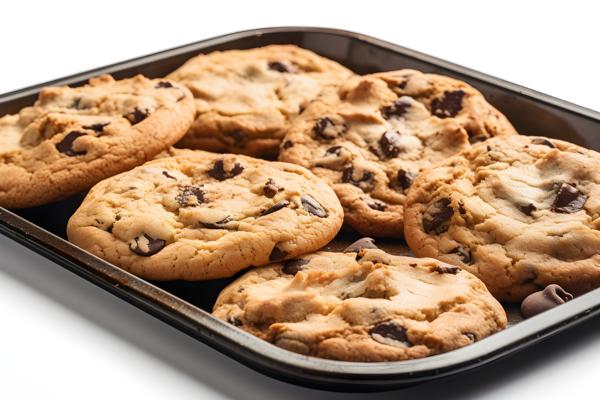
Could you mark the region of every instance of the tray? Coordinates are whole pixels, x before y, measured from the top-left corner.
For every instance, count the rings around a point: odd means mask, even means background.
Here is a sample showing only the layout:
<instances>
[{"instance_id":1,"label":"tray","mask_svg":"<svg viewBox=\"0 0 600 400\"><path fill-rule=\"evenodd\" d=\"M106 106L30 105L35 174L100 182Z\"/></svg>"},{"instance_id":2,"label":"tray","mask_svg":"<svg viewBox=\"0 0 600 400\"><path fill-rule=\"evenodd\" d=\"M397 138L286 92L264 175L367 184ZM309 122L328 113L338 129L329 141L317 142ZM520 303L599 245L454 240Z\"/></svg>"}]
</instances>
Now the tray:
<instances>
[{"instance_id":1,"label":"tray","mask_svg":"<svg viewBox=\"0 0 600 400\"><path fill-rule=\"evenodd\" d=\"M66 200L41 207L12 211L0 208L0 232L84 278L253 369L278 379L305 386L342 391L365 391L384 390L423 382L473 369L518 351L600 313L600 288L559 307L523 322L515 305L505 305L511 322L508 328L481 341L454 351L418 360L381 363L341 362L308 357L286 351L261 340L211 316L210 311L218 293L231 279L193 283L187 282L149 282L128 273L66 242L65 228L68 219L82 201L84 194L80 194ZM339 62L358 73L410 68L449 75L468 82L484 93L487 99L507 116L521 133L543 135L567 140L600 151L600 136L593 133L600 131L600 113L528 89L418 52L363 35L339 30L316 28L288 27L251 30L217 37L45 83L9 93L0 96L0 114L13 113L34 101L40 87L50 85L80 85L93 75L108 73L120 79L140 73L150 77L160 77L171 71L196 54L215 50L242 49L274 44L296 44ZM408 253L406 245L378 240L380 247L397 254ZM354 239L353 234L343 231L328 248L339 249Z\"/></svg>"}]
</instances>

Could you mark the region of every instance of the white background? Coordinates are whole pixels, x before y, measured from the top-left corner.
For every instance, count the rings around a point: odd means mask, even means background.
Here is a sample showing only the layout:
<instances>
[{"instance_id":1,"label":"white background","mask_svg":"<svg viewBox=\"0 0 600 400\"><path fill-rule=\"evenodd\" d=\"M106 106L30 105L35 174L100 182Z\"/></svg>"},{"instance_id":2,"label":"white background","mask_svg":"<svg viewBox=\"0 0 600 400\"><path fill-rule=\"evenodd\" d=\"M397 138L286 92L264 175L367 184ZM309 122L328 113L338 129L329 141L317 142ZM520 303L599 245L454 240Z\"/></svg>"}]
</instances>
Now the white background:
<instances>
[{"instance_id":1,"label":"white background","mask_svg":"<svg viewBox=\"0 0 600 400\"><path fill-rule=\"evenodd\" d=\"M111 1L64 4L60 1L4 3L1 9L0 28L0 93L100 66L233 31L268 26L297 25L322 26L352 30L404 45L600 111L599 9L591 1L537 2L478 2L448 1L442 2L356 1L246 1L180 2L172 0L164 3ZM428 398L445 400L470 398L513 399L597 399L597 381L600 376L600 319L593 320L522 353L474 372L404 390L367 396L335 394L296 387L267 378L246 368L117 299L4 237L0 237L0 399L119 399L123 398L170 399L366 398L375 399Z\"/></svg>"}]
</instances>

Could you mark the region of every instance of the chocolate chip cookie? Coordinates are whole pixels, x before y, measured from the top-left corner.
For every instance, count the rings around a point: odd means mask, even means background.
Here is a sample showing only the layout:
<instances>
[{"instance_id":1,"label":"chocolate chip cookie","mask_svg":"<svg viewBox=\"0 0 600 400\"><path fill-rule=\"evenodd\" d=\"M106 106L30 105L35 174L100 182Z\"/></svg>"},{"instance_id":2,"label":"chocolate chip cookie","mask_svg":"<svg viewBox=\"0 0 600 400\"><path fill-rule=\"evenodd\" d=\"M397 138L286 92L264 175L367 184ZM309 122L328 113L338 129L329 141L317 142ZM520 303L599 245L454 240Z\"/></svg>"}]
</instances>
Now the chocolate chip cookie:
<instances>
[{"instance_id":1,"label":"chocolate chip cookie","mask_svg":"<svg viewBox=\"0 0 600 400\"><path fill-rule=\"evenodd\" d=\"M409 70L402 70L352 78L338 87L326 88L295 121L282 143L279 159L307 167L332 185L344 207L346 223L362 234L379 237L403 237L403 207L406 192L422 169L470 147L474 143L496 136L515 135L515 131L506 118L488 103L479 92L465 83L446 77Z\"/></svg>"},{"instance_id":2,"label":"chocolate chip cookie","mask_svg":"<svg viewBox=\"0 0 600 400\"><path fill-rule=\"evenodd\" d=\"M39 205L58 200L80 191L88 189L100 180L142 164L180 139L190 127L194 114L193 96L185 87L167 80L150 80L141 76L117 81L109 76L101 76L90 80L89 84L81 87L49 87L41 90L38 99L33 106L24 108L17 115L7 115L0 118L0 206L11 208L21 208Z\"/></svg>"},{"instance_id":3,"label":"chocolate chip cookie","mask_svg":"<svg viewBox=\"0 0 600 400\"><path fill-rule=\"evenodd\" d=\"M177 146L220 152L240 153L260 157L275 158L280 142L290 122L327 83L352 76L352 72L337 63L292 45L273 45L265 47L247 50L235 50L202 54L192 58L167 77L184 83L192 92L196 100L197 115L193 127Z\"/></svg>"},{"instance_id":4,"label":"chocolate chip cookie","mask_svg":"<svg viewBox=\"0 0 600 400\"><path fill-rule=\"evenodd\" d=\"M345 361L392 361L420 358L452 350L482 339L506 326L507 318L503 308L491 295L481 281L471 274L457 267L433 259L393 256L373 247L371 241L365 245L348 248L346 253L320 252L253 270L242 276L222 291L214 307L214 315L282 348L307 355Z\"/></svg>"},{"instance_id":5,"label":"chocolate chip cookie","mask_svg":"<svg viewBox=\"0 0 600 400\"><path fill-rule=\"evenodd\" d=\"M132 170L105 180L94 186L69 222L67 230L69 240L80 247L141 277L156 280L201 280L228 277L245 268L291 258L321 248L336 235L342 224L343 213L338 200L327 184L302 167L290 164L260 160L244 156L217 154L200 151L190 151L178 156L158 159Z\"/></svg>"},{"instance_id":6,"label":"chocolate chip cookie","mask_svg":"<svg viewBox=\"0 0 600 400\"><path fill-rule=\"evenodd\" d=\"M406 240L416 256L432 257L457 265L477 275L497 298L508 301L518 301L550 284L558 284L570 293L579 294L600 286L600 154L563 141L540 137L517 136L509 138L494 138L462 153L421 174L413 184L407 198L405 214Z\"/></svg>"}]
</instances>

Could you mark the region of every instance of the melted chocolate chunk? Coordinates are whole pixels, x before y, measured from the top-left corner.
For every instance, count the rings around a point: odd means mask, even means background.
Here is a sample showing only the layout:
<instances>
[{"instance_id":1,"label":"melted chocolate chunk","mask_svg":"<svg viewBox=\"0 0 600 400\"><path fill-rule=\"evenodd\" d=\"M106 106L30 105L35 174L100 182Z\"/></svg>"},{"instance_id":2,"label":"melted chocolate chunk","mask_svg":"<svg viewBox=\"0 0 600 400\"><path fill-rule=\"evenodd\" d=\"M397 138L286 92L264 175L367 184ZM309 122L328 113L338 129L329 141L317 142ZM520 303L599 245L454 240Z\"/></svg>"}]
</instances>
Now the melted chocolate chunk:
<instances>
[{"instance_id":1,"label":"melted chocolate chunk","mask_svg":"<svg viewBox=\"0 0 600 400\"><path fill-rule=\"evenodd\" d=\"M567 292L561 287L555 284L551 284L541 291L533 293L524 299L521 305L521 312L524 317L528 318L565 303L573 299L573 295Z\"/></svg>"},{"instance_id":2,"label":"melted chocolate chunk","mask_svg":"<svg viewBox=\"0 0 600 400\"><path fill-rule=\"evenodd\" d=\"M446 118L455 116L461 111L462 107L462 102L465 92L461 90L454 91L445 91L444 96L440 99L434 99L431 104L431 110L434 115L440 118Z\"/></svg>"},{"instance_id":3,"label":"melted chocolate chunk","mask_svg":"<svg viewBox=\"0 0 600 400\"><path fill-rule=\"evenodd\" d=\"M78 138L87 134L79 131L71 131L58 143L55 146L57 150L61 153L65 154L68 156L77 156L86 154L86 150L80 151L75 151L72 146L74 141Z\"/></svg>"},{"instance_id":4,"label":"melted chocolate chunk","mask_svg":"<svg viewBox=\"0 0 600 400\"><path fill-rule=\"evenodd\" d=\"M266 197L271 198L272 198L279 192L284 190L284 188L277 186L272 178L268 178L268 179L263 188L263 193Z\"/></svg>"},{"instance_id":5,"label":"melted chocolate chunk","mask_svg":"<svg viewBox=\"0 0 600 400\"><path fill-rule=\"evenodd\" d=\"M451 249L450 254L457 254L463 263L467 264L471 264L472 258L470 249L461 246L457 246L452 251Z\"/></svg>"},{"instance_id":6,"label":"melted chocolate chunk","mask_svg":"<svg viewBox=\"0 0 600 400\"><path fill-rule=\"evenodd\" d=\"M424 215L422 222L423 228L426 233L431 233L440 234L448 230L450 220L453 214L453 210L450 204L450 199L446 198L442 198L429 206Z\"/></svg>"},{"instance_id":7,"label":"melted chocolate chunk","mask_svg":"<svg viewBox=\"0 0 600 400\"><path fill-rule=\"evenodd\" d=\"M135 107L133 111L126 115L125 116L126 119L133 125L140 123L142 121L148 117L149 113L147 109L142 110L137 107Z\"/></svg>"},{"instance_id":8,"label":"melted chocolate chunk","mask_svg":"<svg viewBox=\"0 0 600 400\"><path fill-rule=\"evenodd\" d=\"M406 329L393 322L389 321L387 322L380 323L372 327L369 333L372 338L376 341L383 344L390 345L396 345L412 347L412 344L407 337ZM397 344L393 343L397 341Z\"/></svg>"},{"instance_id":9,"label":"melted chocolate chunk","mask_svg":"<svg viewBox=\"0 0 600 400\"><path fill-rule=\"evenodd\" d=\"M272 61L268 63L268 68L275 71L283 73L290 73L294 72L294 68L283 62L277 61Z\"/></svg>"},{"instance_id":10,"label":"melted chocolate chunk","mask_svg":"<svg viewBox=\"0 0 600 400\"><path fill-rule=\"evenodd\" d=\"M261 216L267 215L273 213L282 209L286 207L290 204L288 200L284 200L277 203L271 207L265 210L261 213Z\"/></svg>"},{"instance_id":11,"label":"melted chocolate chunk","mask_svg":"<svg viewBox=\"0 0 600 400\"><path fill-rule=\"evenodd\" d=\"M535 138L531 140L531 143L539 145L543 145L547 146L551 148L556 148L556 146L549 140L545 138Z\"/></svg>"},{"instance_id":12,"label":"melted chocolate chunk","mask_svg":"<svg viewBox=\"0 0 600 400\"><path fill-rule=\"evenodd\" d=\"M343 125L335 125L331 119L327 117L324 117L319 119L313 127L313 131L316 136L326 140L331 140L336 138L345 132L347 126Z\"/></svg>"},{"instance_id":13,"label":"melted chocolate chunk","mask_svg":"<svg viewBox=\"0 0 600 400\"><path fill-rule=\"evenodd\" d=\"M354 167L348 167L343 170L342 177L342 182L351 184L355 186L359 187L365 191L371 191L374 185L374 174L368 171L364 171L362 176L358 179L354 179L353 175L354 175Z\"/></svg>"},{"instance_id":14,"label":"melted chocolate chunk","mask_svg":"<svg viewBox=\"0 0 600 400\"><path fill-rule=\"evenodd\" d=\"M402 117L407 111L411 104L404 99L398 98L392 105L386 106L381 109L381 113L384 119L389 119L393 117Z\"/></svg>"},{"instance_id":15,"label":"melted chocolate chunk","mask_svg":"<svg viewBox=\"0 0 600 400\"><path fill-rule=\"evenodd\" d=\"M164 248L166 243L165 240L159 239L155 239L144 233L143 235L136 237L131 243L130 241L129 249L134 253L141 256L150 256L157 253Z\"/></svg>"},{"instance_id":16,"label":"melted chocolate chunk","mask_svg":"<svg viewBox=\"0 0 600 400\"><path fill-rule=\"evenodd\" d=\"M181 207L195 207L204 202L204 195L205 193L200 186L194 186L189 185L180 187L180 191L175 199Z\"/></svg>"},{"instance_id":17,"label":"melted chocolate chunk","mask_svg":"<svg viewBox=\"0 0 600 400\"><path fill-rule=\"evenodd\" d=\"M303 208L308 212L320 218L326 218L328 215L327 211L325 210L319 202L312 197L308 195L302 195L300 200Z\"/></svg>"},{"instance_id":18,"label":"melted chocolate chunk","mask_svg":"<svg viewBox=\"0 0 600 400\"><path fill-rule=\"evenodd\" d=\"M224 161L221 159L215 162L212 170L208 171L208 175L220 181L228 179L238 175L243 172L244 168L240 163L236 162L233 167L231 171L225 171L224 166Z\"/></svg>"},{"instance_id":19,"label":"melted chocolate chunk","mask_svg":"<svg viewBox=\"0 0 600 400\"><path fill-rule=\"evenodd\" d=\"M239 327L243 325L242 321L236 317L231 316L227 319L227 323L228 322L233 325L237 327Z\"/></svg>"},{"instance_id":20,"label":"melted chocolate chunk","mask_svg":"<svg viewBox=\"0 0 600 400\"><path fill-rule=\"evenodd\" d=\"M363 249L378 249L378 248L374 243L374 239L373 239L369 237L364 237L354 242L347 247L343 250L343 253L358 253Z\"/></svg>"},{"instance_id":21,"label":"melted chocolate chunk","mask_svg":"<svg viewBox=\"0 0 600 400\"><path fill-rule=\"evenodd\" d=\"M232 220L231 216L228 216L224 218L223 219L213 223L202 222L201 224L206 228L213 229L225 229L225 225L230 222L232 221Z\"/></svg>"},{"instance_id":22,"label":"melted chocolate chunk","mask_svg":"<svg viewBox=\"0 0 600 400\"><path fill-rule=\"evenodd\" d=\"M519 210L524 214L528 216L531 216L533 212L537 210L537 208L532 204L530 203L526 205L522 205L518 206Z\"/></svg>"},{"instance_id":23,"label":"melted chocolate chunk","mask_svg":"<svg viewBox=\"0 0 600 400\"><path fill-rule=\"evenodd\" d=\"M397 131L387 131L380 137L379 143L382 153L388 158L393 158L397 156L401 152L404 150L402 142L401 134Z\"/></svg>"},{"instance_id":24,"label":"melted chocolate chunk","mask_svg":"<svg viewBox=\"0 0 600 400\"><path fill-rule=\"evenodd\" d=\"M377 211L385 211L385 210L387 207L388 206L384 203L379 201L369 199L365 199L365 202L369 208L370 208Z\"/></svg>"},{"instance_id":25,"label":"melted chocolate chunk","mask_svg":"<svg viewBox=\"0 0 600 400\"><path fill-rule=\"evenodd\" d=\"M171 175L170 175L168 171L162 171L162 175L168 178L173 180L177 180L177 178Z\"/></svg>"},{"instance_id":26,"label":"melted chocolate chunk","mask_svg":"<svg viewBox=\"0 0 600 400\"><path fill-rule=\"evenodd\" d=\"M87 129L92 130L95 132L99 133L103 132L104 127L105 127L111 123L109 122L107 123L98 123L86 126L83 126L83 129Z\"/></svg>"},{"instance_id":27,"label":"melted chocolate chunk","mask_svg":"<svg viewBox=\"0 0 600 400\"><path fill-rule=\"evenodd\" d=\"M462 270L458 267L452 265L446 264L442 264L435 267L434 267L433 271L434 271L440 274L450 274L455 275Z\"/></svg>"},{"instance_id":28,"label":"melted chocolate chunk","mask_svg":"<svg viewBox=\"0 0 600 400\"><path fill-rule=\"evenodd\" d=\"M269 257L269 260L273 262L279 261L284 259L289 253L283 250L276 246L275 246L272 251Z\"/></svg>"},{"instance_id":29,"label":"melted chocolate chunk","mask_svg":"<svg viewBox=\"0 0 600 400\"><path fill-rule=\"evenodd\" d=\"M397 177L397 181L398 187L403 188L401 189L405 190L409 188L416 177L416 174L410 172L403 169L399 169L398 172Z\"/></svg>"},{"instance_id":30,"label":"melted chocolate chunk","mask_svg":"<svg viewBox=\"0 0 600 400\"><path fill-rule=\"evenodd\" d=\"M81 103L82 99L79 97L78 97L73 100L73 101L68 107L68 108L77 109L83 109L86 107L82 107Z\"/></svg>"},{"instance_id":31,"label":"melted chocolate chunk","mask_svg":"<svg viewBox=\"0 0 600 400\"><path fill-rule=\"evenodd\" d=\"M562 183L557 194L552 206L552 211L560 213L573 213L582 209L587 199L587 197L574 186L567 183Z\"/></svg>"},{"instance_id":32,"label":"melted chocolate chunk","mask_svg":"<svg viewBox=\"0 0 600 400\"><path fill-rule=\"evenodd\" d=\"M155 86L156 89L165 88L172 88L174 87L170 82L166 81L159 81Z\"/></svg>"},{"instance_id":33,"label":"melted chocolate chunk","mask_svg":"<svg viewBox=\"0 0 600 400\"><path fill-rule=\"evenodd\" d=\"M294 146L292 145L294 145L292 141L288 140L286 140L283 144L283 146L282 144L283 149L288 149L292 147Z\"/></svg>"},{"instance_id":34,"label":"melted chocolate chunk","mask_svg":"<svg viewBox=\"0 0 600 400\"><path fill-rule=\"evenodd\" d=\"M301 271L303 266L309 263L309 261L304 259L294 259L285 262L282 268L282 272L289 275L295 275L300 271Z\"/></svg>"}]
</instances>

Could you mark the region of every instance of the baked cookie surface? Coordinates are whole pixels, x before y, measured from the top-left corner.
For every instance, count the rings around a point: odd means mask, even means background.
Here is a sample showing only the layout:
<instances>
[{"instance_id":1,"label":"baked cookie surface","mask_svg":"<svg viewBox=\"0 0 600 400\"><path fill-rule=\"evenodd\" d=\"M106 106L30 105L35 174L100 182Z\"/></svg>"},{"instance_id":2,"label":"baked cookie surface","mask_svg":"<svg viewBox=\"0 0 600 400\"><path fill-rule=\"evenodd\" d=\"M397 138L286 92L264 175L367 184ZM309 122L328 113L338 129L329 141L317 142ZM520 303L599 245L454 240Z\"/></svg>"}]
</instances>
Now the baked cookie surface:
<instances>
[{"instance_id":1,"label":"baked cookie surface","mask_svg":"<svg viewBox=\"0 0 600 400\"><path fill-rule=\"evenodd\" d=\"M403 237L403 207L406 192L414 179L422 169L470 147L474 143L491 137L517 134L507 119L488 103L480 93L465 83L446 77L409 70L401 70L353 78L337 87L326 88L293 123L282 144L279 159L307 167L331 184L344 207L346 223L362 234L379 237Z\"/></svg>"},{"instance_id":2,"label":"baked cookie surface","mask_svg":"<svg viewBox=\"0 0 600 400\"><path fill-rule=\"evenodd\" d=\"M245 274L222 291L214 307L214 315L282 348L306 355L345 361L392 361L420 358L452 350L482 339L506 326L507 320L504 310L475 276L459 268L433 259L393 256L381 250L362 246L358 249L347 249L348 253L319 252L289 261L255 269Z\"/></svg>"},{"instance_id":3,"label":"baked cookie surface","mask_svg":"<svg viewBox=\"0 0 600 400\"><path fill-rule=\"evenodd\" d=\"M319 56L313 52L291 45L272 45L267 47L245 50L234 50L197 55L167 77L179 81L187 86L195 96L197 112L196 119L191 129L178 146L220 152L227 152L274 158L289 122L317 95L324 85L351 76L352 72L335 62Z\"/></svg>"},{"instance_id":4,"label":"baked cookie surface","mask_svg":"<svg viewBox=\"0 0 600 400\"><path fill-rule=\"evenodd\" d=\"M338 200L327 184L302 167L286 163L270 162L239 155L216 154L200 151L189 152L175 157L156 159L132 170L105 180L93 187L80 207L70 219L67 229L69 240L80 247L141 277L157 280L201 280L228 277L245 268L290 258L321 248L335 236L342 224L343 214Z\"/></svg>"},{"instance_id":5,"label":"baked cookie surface","mask_svg":"<svg viewBox=\"0 0 600 400\"><path fill-rule=\"evenodd\" d=\"M108 75L90 79L89 84L81 87L48 87L41 90L37 101L33 106L24 108L17 114L0 117L0 206L11 208L21 208L39 205L61 199L80 191L88 189L100 180L142 164L180 139L185 133L193 121L194 107L192 95L183 85L162 79L150 80L142 76L116 81Z\"/></svg>"},{"instance_id":6,"label":"baked cookie surface","mask_svg":"<svg viewBox=\"0 0 600 400\"><path fill-rule=\"evenodd\" d=\"M563 141L539 137L516 136L509 138L494 138L452 158L423 174L413 183L408 196L405 213L406 241L417 256L432 257L460 266L478 276L496 297L508 301L518 301L550 284L558 284L571 293L579 294L600 286L600 154Z\"/></svg>"}]
</instances>

